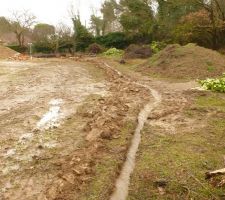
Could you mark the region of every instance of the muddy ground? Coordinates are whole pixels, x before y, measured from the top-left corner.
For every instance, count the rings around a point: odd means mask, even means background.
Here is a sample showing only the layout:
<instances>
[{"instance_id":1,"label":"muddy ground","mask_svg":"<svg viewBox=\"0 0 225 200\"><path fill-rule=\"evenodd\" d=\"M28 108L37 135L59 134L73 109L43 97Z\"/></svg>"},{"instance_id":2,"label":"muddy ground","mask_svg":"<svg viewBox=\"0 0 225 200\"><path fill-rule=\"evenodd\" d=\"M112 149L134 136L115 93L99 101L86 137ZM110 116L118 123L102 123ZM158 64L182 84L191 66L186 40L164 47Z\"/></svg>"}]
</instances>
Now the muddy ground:
<instances>
[{"instance_id":1,"label":"muddy ground","mask_svg":"<svg viewBox=\"0 0 225 200\"><path fill-rule=\"evenodd\" d=\"M31 62L0 62L1 79L0 118L0 127L1 131L0 138L1 147L0 151L1 159L0 164L2 173L0 182L2 199L43 199L43 191L46 185L50 183L55 175L57 165L54 164L55 158L62 157L69 154L75 150L83 140L81 131L83 124L83 119L79 118L74 121L70 119L76 112L80 105L91 95L98 95L103 96L107 95L108 86L105 80L101 78L101 72L95 77L89 73L89 67L80 63L76 63L68 61L59 60L43 61L42 60ZM76 124L76 129L66 129L68 123ZM60 132L53 131L59 126L63 127Z\"/></svg>"},{"instance_id":2,"label":"muddy ground","mask_svg":"<svg viewBox=\"0 0 225 200\"><path fill-rule=\"evenodd\" d=\"M176 82L158 80L147 75L134 72L133 67L141 63L121 65L114 61L97 58L84 58L80 59L57 59L35 60L31 62L16 62L0 61L0 88L1 92L0 101L0 172L0 200L27 199L71 200L78 199L109 199L114 190L116 180L124 163L134 133L138 123L137 118L139 113L147 103L154 103L154 98L149 91L143 84L157 91L162 97L162 101L151 113L142 132L143 137L137 159L135 170L131 177L131 182L128 199L215 199L219 199L223 193L223 186L216 189L221 180L211 183L204 179L204 172L210 169L204 167L200 167L198 154L205 142L212 143L216 142L218 149L212 149L217 153L211 154L207 153L212 147L202 153L206 161L210 162L216 156L217 161L210 165L211 169L222 168L221 159L225 153L220 141L224 130L223 122L218 132L220 140L205 137L203 144L202 135L202 130L208 129L209 122L213 117L219 120L223 118L223 97L216 96L214 100L217 106L219 100L219 111L210 105L202 106L201 101L208 102L206 98L211 98L211 94L193 89L197 86L194 80L189 82L182 81ZM199 183L185 182L185 186L181 188L183 178L188 180L185 168L193 168L195 173L187 174ZM193 157L186 158L189 152L180 155L181 150L186 148L191 141L196 141L190 147ZM181 144L178 149L167 149L164 156L163 148L172 140L171 146ZM166 179L166 185L162 188L157 186L157 180ZM169 184L175 182L171 177L176 177L176 186ZM174 141L170 137L177 137L179 141ZM180 163L184 163L185 167L180 169ZM177 175L171 168L178 170L179 174ZM119 70L123 74L118 74L114 69ZM217 128L211 126L212 130L209 135ZM193 133L199 133L195 138ZM184 139L179 135L185 135ZM197 197L196 193L201 193Z\"/></svg>"}]
</instances>

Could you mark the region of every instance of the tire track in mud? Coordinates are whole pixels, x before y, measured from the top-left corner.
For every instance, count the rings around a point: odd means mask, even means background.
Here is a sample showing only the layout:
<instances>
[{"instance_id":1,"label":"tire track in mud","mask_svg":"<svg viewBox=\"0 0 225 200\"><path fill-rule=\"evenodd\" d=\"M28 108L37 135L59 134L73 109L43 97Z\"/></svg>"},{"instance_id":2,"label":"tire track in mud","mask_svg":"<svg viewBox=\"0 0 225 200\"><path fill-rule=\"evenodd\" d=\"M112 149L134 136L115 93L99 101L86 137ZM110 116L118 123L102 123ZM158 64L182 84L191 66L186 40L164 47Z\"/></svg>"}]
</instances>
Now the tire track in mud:
<instances>
[{"instance_id":1,"label":"tire track in mud","mask_svg":"<svg viewBox=\"0 0 225 200\"><path fill-rule=\"evenodd\" d=\"M142 84L137 82L133 82L128 78L123 76L122 73L112 67L106 63L104 63L105 66L111 70L117 73L117 75L124 78L126 81L138 86L140 86L148 90L153 97L155 101L153 102L151 101L146 104L143 109L139 112L138 119L138 123L127 154L125 163L124 164L120 173L120 175L116 181L115 188L114 192L113 193L110 198L110 200L126 200L128 196L128 195L130 180L131 175L135 167L136 154L137 154L141 140L141 131L142 131L150 113L155 108L161 103L161 96L158 92L147 85Z\"/></svg>"}]
</instances>

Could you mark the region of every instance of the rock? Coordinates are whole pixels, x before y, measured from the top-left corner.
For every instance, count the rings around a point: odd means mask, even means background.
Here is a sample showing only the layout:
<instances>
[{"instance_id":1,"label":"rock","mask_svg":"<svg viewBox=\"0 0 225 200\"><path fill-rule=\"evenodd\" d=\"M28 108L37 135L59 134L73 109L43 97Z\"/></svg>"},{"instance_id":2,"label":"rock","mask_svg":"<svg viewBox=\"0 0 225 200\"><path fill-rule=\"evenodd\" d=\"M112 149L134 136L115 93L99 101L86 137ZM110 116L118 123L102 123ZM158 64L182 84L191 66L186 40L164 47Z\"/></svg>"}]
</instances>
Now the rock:
<instances>
[{"instance_id":1,"label":"rock","mask_svg":"<svg viewBox=\"0 0 225 200\"><path fill-rule=\"evenodd\" d=\"M80 176L82 174L79 170L75 169L73 169L73 171L76 175Z\"/></svg>"},{"instance_id":2,"label":"rock","mask_svg":"<svg viewBox=\"0 0 225 200\"><path fill-rule=\"evenodd\" d=\"M101 133L100 137L103 139L111 140L112 138L112 134L111 133L107 131L108 132L105 131Z\"/></svg>"},{"instance_id":3,"label":"rock","mask_svg":"<svg viewBox=\"0 0 225 200\"><path fill-rule=\"evenodd\" d=\"M165 188L167 186L168 182L168 181L164 179L160 179L156 181L155 180L154 184L156 187L160 187Z\"/></svg>"},{"instance_id":4,"label":"rock","mask_svg":"<svg viewBox=\"0 0 225 200\"><path fill-rule=\"evenodd\" d=\"M38 148L39 149L43 149L44 147L42 145L38 145L37 149Z\"/></svg>"},{"instance_id":5,"label":"rock","mask_svg":"<svg viewBox=\"0 0 225 200\"><path fill-rule=\"evenodd\" d=\"M120 64L126 64L126 61L123 59L121 59L120 62Z\"/></svg>"}]
</instances>

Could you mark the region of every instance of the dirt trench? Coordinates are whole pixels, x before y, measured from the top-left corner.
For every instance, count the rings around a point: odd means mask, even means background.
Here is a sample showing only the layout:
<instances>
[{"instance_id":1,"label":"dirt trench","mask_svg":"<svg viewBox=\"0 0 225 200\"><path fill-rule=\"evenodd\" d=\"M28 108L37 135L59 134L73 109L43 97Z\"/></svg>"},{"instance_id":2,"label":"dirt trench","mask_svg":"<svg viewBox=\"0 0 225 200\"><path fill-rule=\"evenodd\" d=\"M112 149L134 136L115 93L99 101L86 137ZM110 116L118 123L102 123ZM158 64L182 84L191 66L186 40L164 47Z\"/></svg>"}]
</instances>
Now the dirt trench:
<instances>
[{"instance_id":1,"label":"dirt trench","mask_svg":"<svg viewBox=\"0 0 225 200\"><path fill-rule=\"evenodd\" d=\"M126 157L126 159L121 170L120 174L115 183L115 188L110 198L112 200L126 200L128 196L129 187L130 181L130 177L135 167L135 159L141 140L141 131L142 131L151 111L159 105L161 101L161 96L158 91L157 91L153 89L149 86L132 80L128 77L124 76L121 72L107 64L108 63L103 62L100 66L104 65L104 69L112 71L115 74L129 84L133 85L133 87L139 87L143 88L149 92L149 94L148 95L153 97L153 101L152 99L148 102L144 106L140 111L138 114L137 123L137 125L129 148Z\"/></svg>"},{"instance_id":2,"label":"dirt trench","mask_svg":"<svg viewBox=\"0 0 225 200\"><path fill-rule=\"evenodd\" d=\"M150 92L150 93L154 98L155 102L153 104L151 100L148 104L145 105L145 106L140 112L138 116L138 124L135 131L130 148L129 147L128 153L126 157L126 160L123 167L119 177L116 182L116 186L115 190L110 199L113 200L126 200L128 195L130 181L130 177L135 167L135 159L141 140L141 132L151 111L161 102L161 97L159 93L151 88L145 85L141 85L142 87L147 88Z\"/></svg>"}]
</instances>

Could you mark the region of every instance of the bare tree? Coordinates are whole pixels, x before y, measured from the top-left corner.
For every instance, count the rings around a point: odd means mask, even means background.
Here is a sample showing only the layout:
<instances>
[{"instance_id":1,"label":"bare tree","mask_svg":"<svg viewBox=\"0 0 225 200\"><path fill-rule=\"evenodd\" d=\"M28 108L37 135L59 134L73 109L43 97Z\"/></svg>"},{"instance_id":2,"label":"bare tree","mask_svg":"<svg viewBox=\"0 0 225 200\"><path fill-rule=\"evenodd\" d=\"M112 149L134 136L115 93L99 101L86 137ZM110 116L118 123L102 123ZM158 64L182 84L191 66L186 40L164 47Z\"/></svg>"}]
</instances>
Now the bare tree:
<instances>
[{"instance_id":1,"label":"bare tree","mask_svg":"<svg viewBox=\"0 0 225 200\"><path fill-rule=\"evenodd\" d=\"M11 29L16 35L17 40L20 47L24 46L25 38L26 33L30 30L30 28L34 25L36 17L33 14L26 10L22 11L14 11L10 20L11 22Z\"/></svg>"},{"instance_id":2,"label":"bare tree","mask_svg":"<svg viewBox=\"0 0 225 200\"><path fill-rule=\"evenodd\" d=\"M214 49L217 49L219 46L220 41L219 40L220 38L224 38L225 27L224 22L225 24L225 5L224 0L196 0L197 3L201 6L209 13L209 17L211 24L212 40Z\"/></svg>"}]
</instances>

